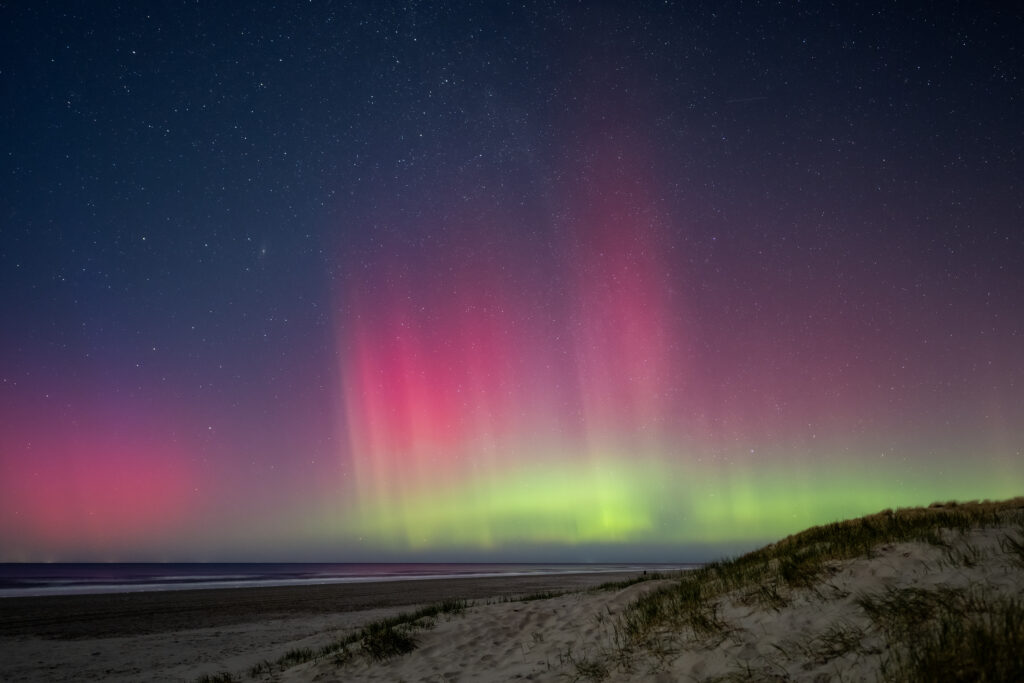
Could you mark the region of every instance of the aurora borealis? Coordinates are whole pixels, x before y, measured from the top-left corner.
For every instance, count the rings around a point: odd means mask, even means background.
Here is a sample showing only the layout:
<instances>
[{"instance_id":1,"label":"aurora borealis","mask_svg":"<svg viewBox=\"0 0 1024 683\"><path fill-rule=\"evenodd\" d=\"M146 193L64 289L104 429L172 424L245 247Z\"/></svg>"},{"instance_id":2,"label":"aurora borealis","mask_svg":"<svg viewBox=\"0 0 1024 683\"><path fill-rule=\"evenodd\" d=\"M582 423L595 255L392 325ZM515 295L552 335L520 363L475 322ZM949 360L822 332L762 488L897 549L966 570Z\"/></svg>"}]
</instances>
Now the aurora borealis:
<instances>
[{"instance_id":1,"label":"aurora borealis","mask_svg":"<svg viewBox=\"0 0 1024 683\"><path fill-rule=\"evenodd\" d=\"M58 5L4 10L3 246L0 263L0 561L422 561L700 561L839 518L938 500L1010 497L1024 492L1024 245L1020 15L960 5L845 9L764 6L760 3L448 4L312 2L299 9L232 9L185 3L82 14Z\"/></svg>"}]
</instances>

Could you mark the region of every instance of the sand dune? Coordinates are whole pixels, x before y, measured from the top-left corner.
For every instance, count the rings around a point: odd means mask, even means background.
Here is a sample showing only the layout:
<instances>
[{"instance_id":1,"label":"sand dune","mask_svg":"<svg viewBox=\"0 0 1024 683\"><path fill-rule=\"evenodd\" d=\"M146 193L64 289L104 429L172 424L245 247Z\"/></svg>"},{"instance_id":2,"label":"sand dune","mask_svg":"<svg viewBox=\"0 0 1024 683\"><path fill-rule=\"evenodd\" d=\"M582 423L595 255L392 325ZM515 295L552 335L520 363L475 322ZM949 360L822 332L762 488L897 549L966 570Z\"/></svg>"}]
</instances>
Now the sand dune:
<instances>
[{"instance_id":1,"label":"sand dune","mask_svg":"<svg viewBox=\"0 0 1024 683\"><path fill-rule=\"evenodd\" d=\"M381 663L360 658L341 666L329 661L305 664L287 671L282 681L506 681L516 679L543 681L587 680L646 681L735 680L877 681L886 640L856 601L865 595L884 595L885 591L909 588L926 590L983 588L1004 595L1020 595L1024 589L1024 569L1017 558L1001 550L1002 529L984 529L950 539L953 548L975 548L981 555L972 566L950 563L948 549L918 542L886 545L873 556L833 564L828 578L815 587L793 592L788 605L774 609L749 604L742 593L730 593L719 601L719 616L725 626L719 634L697 638L684 632L664 632L655 648L622 652L615 619L637 596L673 582L645 582L611 593L584 593L528 602L477 606L422 633L417 650Z\"/></svg>"},{"instance_id":2,"label":"sand dune","mask_svg":"<svg viewBox=\"0 0 1024 683\"><path fill-rule=\"evenodd\" d=\"M1024 505L1020 499L995 506L961 506L885 513L854 521L813 529L736 560L675 577L594 589L605 577L570 580L569 592L549 597L495 590L489 598L480 595L499 586L464 583L435 591L424 581L420 588L425 602L473 594L472 601L454 603L418 618L381 622L413 607L393 605L372 610L324 612L138 635L48 639L30 635L3 637L0 676L5 681L50 680L196 680L223 672L233 677L206 680L329 681L656 681L788 680L803 681L950 680L1015 680L1024 670ZM370 647L380 635L384 649Z\"/></svg>"}]
</instances>

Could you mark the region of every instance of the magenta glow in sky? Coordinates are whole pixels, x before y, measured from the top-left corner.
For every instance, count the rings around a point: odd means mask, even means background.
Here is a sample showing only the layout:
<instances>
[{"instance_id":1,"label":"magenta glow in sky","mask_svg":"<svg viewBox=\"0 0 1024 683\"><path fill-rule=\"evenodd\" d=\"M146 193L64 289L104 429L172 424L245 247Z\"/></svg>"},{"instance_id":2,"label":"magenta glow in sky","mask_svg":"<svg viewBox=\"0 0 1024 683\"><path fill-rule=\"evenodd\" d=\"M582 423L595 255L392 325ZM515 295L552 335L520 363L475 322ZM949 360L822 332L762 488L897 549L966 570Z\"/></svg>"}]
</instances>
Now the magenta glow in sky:
<instances>
[{"instance_id":1,"label":"magenta glow in sky","mask_svg":"<svg viewBox=\"0 0 1024 683\"><path fill-rule=\"evenodd\" d=\"M975 8L949 22L896 7L871 17L846 9L616 7L582 8L311 7L299 12L181 6L84 16L17 9L3 36L11 65L2 205L4 243L0 263L0 560L550 561L707 559L833 519L936 499L1019 496L1024 483L1024 325L1019 96L1004 72L1016 62L1014 18Z\"/></svg>"}]
</instances>

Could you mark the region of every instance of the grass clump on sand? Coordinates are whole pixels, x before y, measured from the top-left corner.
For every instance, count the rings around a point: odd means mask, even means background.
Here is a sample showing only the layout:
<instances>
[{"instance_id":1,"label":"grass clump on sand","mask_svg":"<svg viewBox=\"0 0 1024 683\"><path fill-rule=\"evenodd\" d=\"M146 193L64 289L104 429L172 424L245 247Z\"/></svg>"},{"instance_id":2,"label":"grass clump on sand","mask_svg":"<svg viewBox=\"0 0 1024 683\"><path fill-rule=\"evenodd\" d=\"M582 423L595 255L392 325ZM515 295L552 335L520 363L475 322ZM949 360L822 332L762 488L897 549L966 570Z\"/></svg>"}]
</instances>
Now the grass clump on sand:
<instances>
[{"instance_id":1,"label":"grass clump on sand","mask_svg":"<svg viewBox=\"0 0 1024 683\"><path fill-rule=\"evenodd\" d=\"M414 625L409 623L396 625L383 622L375 622L365 626L360 635L360 644L362 651L372 659L379 661L406 654L416 648L417 642L413 635L416 629Z\"/></svg>"},{"instance_id":2,"label":"grass clump on sand","mask_svg":"<svg viewBox=\"0 0 1024 683\"><path fill-rule=\"evenodd\" d=\"M1003 538L1001 542L1001 548L1007 554L1015 556L1019 565L1024 566L1024 523L1015 535L1008 535Z\"/></svg>"},{"instance_id":3,"label":"grass clump on sand","mask_svg":"<svg viewBox=\"0 0 1024 683\"><path fill-rule=\"evenodd\" d=\"M660 572L657 571L649 573L645 571L644 573L633 577L617 581L611 581L600 584L590 589L593 592L616 590L620 590L642 582L675 578L681 575L684 571Z\"/></svg>"},{"instance_id":4,"label":"grass clump on sand","mask_svg":"<svg viewBox=\"0 0 1024 683\"><path fill-rule=\"evenodd\" d=\"M249 671L250 678L257 678L266 675L273 676L276 671L281 671L311 661L333 658L336 663L343 664L361 653L373 660L380 661L405 654L416 648L415 632L435 627L437 616L462 614L472 603L458 599L447 599L441 602L424 607L409 613L403 613L369 623L350 634L316 650L307 647L290 650L273 662L265 661L253 666ZM222 679L210 679L208 683L213 683ZM235 680L228 677L225 681Z\"/></svg>"},{"instance_id":5,"label":"grass clump on sand","mask_svg":"<svg viewBox=\"0 0 1024 683\"><path fill-rule=\"evenodd\" d=\"M549 590L523 595L519 595L503 596L499 602L504 603L529 602L534 601L552 599L565 595L570 591L555 591Z\"/></svg>"},{"instance_id":6,"label":"grass clump on sand","mask_svg":"<svg viewBox=\"0 0 1024 683\"><path fill-rule=\"evenodd\" d=\"M348 660L352 655L348 648L357 644L362 652L371 658L378 661L408 653L416 647L415 631L434 627L438 615L457 615L462 613L471 605L468 601L457 599L447 599L442 602L427 606L410 613L404 613L370 623L348 636L322 648L318 655L322 657L333 655L340 661Z\"/></svg>"},{"instance_id":7,"label":"grass clump on sand","mask_svg":"<svg viewBox=\"0 0 1024 683\"><path fill-rule=\"evenodd\" d=\"M950 681L1024 681L1024 600L995 594L975 588L927 591L918 589L892 589L879 596L863 596L857 601L885 636L889 655L882 663L881 673L886 680L911 682Z\"/></svg>"},{"instance_id":8,"label":"grass clump on sand","mask_svg":"<svg viewBox=\"0 0 1024 683\"><path fill-rule=\"evenodd\" d=\"M788 605L794 590L821 591L834 562L873 555L881 545L917 541L950 548L943 530L966 532L977 528L1024 524L1024 497L1001 502L936 503L926 508L887 510L865 517L814 527L737 558L713 563L682 574L676 582L658 588L632 602L620 616L615 633L619 649L626 652L639 647L656 654L664 651L666 641L683 634L699 640L726 638L731 628L718 614L718 601L728 593L738 594L740 601L778 611ZM990 647L1008 654L1016 651L1017 660L1024 656L1024 638L1020 633L1022 602L977 597L938 604L935 598L908 593L899 597L904 603L888 610L927 618L934 629L910 633L894 622L883 627L895 647L898 634L913 636L908 644L917 654L891 658L899 673L894 680L928 680L909 676L910 670L938 671L941 651L935 648L950 646L953 634L962 638L963 647ZM1024 532L1017 537L1007 536L1002 543L1003 550L1024 560ZM969 553L954 559L967 565L980 559ZM969 675L962 680L1011 680L1015 678L976 678ZM886 611L884 603L879 603L878 618ZM968 655L954 649L958 657ZM844 641L842 648L853 647Z\"/></svg>"},{"instance_id":9,"label":"grass clump on sand","mask_svg":"<svg viewBox=\"0 0 1024 683\"><path fill-rule=\"evenodd\" d=\"M196 683L234 683L238 680L232 674L225 672L215 674L207 674L196 679Z\"/></svg>"}]
</instances>

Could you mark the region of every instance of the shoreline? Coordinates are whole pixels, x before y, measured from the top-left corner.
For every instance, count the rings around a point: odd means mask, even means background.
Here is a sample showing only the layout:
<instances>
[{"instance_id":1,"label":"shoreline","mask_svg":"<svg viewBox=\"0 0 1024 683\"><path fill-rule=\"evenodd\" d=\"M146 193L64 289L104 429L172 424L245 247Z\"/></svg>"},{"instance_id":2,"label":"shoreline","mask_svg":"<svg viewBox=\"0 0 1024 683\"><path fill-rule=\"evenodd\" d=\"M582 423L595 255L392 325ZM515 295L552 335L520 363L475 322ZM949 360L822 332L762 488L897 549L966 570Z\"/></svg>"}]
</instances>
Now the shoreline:
<instances>
[{"instance_id":1,"label":"shoreline","mask_svg":"<svg viewBox=\"0 0 1024 683\"><path fill-rule=\"evenodd\" d=\"M673 572L699 568L704 563L652 563L542 564L538 563L510 564L449 563L415 564L413 571L399 571L406 564L394 564L392 571L380 572L381 565L372 565L377 571L364 573L356 571L342 573L301 571L308 567L319 568L319 564L298 563L294 565L299 571L263 573L263 566L278 568L283 564L253 563L247 573L235 575L211 574L204 564L185 564L175 566L206 569L202 574L165 575L155 579L128 576L121 580L95 581L88 577L62 576L55 579L24 576L18 574L21 565L0 564L0 605L9 598L37 598L194 590L314 586L331 584L370 583L448 579L467 579L586 574L614 574L650 572ZM116 563L112 565L98 564L94 566L135 567L133 563ZM234 572L248 569L248 565L228 564ZM94 565L70 563L73 568ZM49 570L58 565L42 565ZM321 565L332 569L338 565Z\"/></svg>"},{"instance_id":2,"label":"shoreline","mask_svg":"<svg viewBox=\"0 0 1024 683\"><path fill-rule=\"evenodd\" d=\"M545 592L576 591L641 575L642 571L592 572L481 577L435 578L277 586L188 589L94 594L6 597L0 600L0 638L35 637L60 640L145 635L192 629L222 627L272 620L349 613L426 604L451 598L470 600L500 599Z\"/></svg>"}]
</instances>

